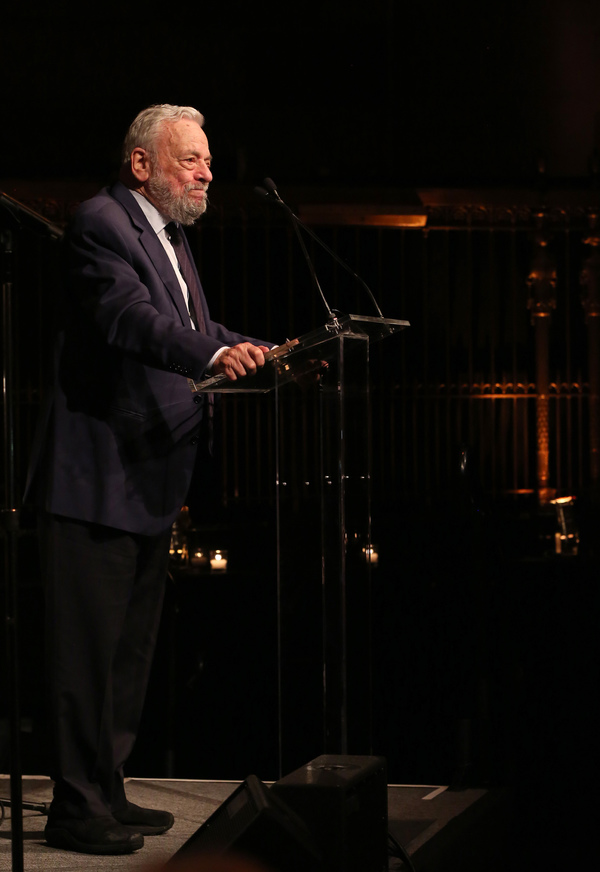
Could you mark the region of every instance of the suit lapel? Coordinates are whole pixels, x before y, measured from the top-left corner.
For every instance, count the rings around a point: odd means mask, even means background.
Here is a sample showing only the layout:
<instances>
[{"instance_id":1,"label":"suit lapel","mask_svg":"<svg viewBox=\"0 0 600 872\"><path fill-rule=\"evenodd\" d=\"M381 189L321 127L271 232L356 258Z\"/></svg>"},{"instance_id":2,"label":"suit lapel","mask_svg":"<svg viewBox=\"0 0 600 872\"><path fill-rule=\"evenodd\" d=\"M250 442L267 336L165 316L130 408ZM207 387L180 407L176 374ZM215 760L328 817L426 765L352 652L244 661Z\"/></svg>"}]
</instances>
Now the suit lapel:
<instances>
[{"instance_id":1,"label":"suit lapel","mask_svg":"<svg viewBox=\"0 0 600 872\"><path fill-rule=\"evenodd\" d=\"M180 315L183 325L189 325L189 315L181 289L172 265L162 245L155 232L148 222L143 212L127 188L118 181L111 189L110 193L123 207L129 215L133 224L140 233L140 242L145 251L155 268Z\"/></svg>"}]
</instances>

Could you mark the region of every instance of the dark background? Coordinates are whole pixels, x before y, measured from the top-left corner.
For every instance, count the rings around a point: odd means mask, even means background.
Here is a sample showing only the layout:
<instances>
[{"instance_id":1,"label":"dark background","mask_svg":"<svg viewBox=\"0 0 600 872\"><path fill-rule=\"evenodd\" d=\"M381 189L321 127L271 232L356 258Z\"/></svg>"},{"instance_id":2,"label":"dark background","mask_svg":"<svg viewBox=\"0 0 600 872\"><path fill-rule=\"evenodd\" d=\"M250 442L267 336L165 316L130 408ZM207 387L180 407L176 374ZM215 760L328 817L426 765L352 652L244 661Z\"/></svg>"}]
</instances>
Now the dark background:
<instances>
[{"instance_id":1,"label":"dark background","mask_svg":"<svg viewBox=\"0 0 600 872\"><path fill-rule=\"evenodd\" d=\"M238 188L241 197L268 175L284 188L362 188L461 188L506 190L539 186L589 190L597 185L600 126L600 5L597 0L403 3L388 0L279 3L235 3L146 6L108 0L92 8L70 3L32 4L3 12L0 24L0 71L3 95L0 146L0 187L17 198L26 190L30 206L69 179L86 195L115 176L123 134L137 112L155 101L194 105L203 113L214 159L213 199L219 201L219 183ZM469 496L443 493L434 504L415 500L402 518L382 512L375 518L386 562L376 604L382 632L376 652L377 752L389 757L393 780L511 786L517 795L522 831L533 830L532 851L544 843L546 856L572 857L580 834L595 822L594 774L596 770L598 560L592 549L574 563L530 559L514 548L514 519L505 527L493 511L480 512ZM150 776L163 764L165 687L182 686L179 754L184 763L201 754L196 777L244 777L249 760L267 761L258 776L272 777L274 702L251 668L258 659L272 679L270 589L261 586L258 597L246 585L262 578L256 565L220 586L170 588L156 676L134 766ZM41 675L39 612L28 587L23 603L26 679ZM196 612L212 647L203 676L182 641L194 639ZM411 312L385 309L413 323L407 345L422 342L417 294ZM186 707L186 694L198 681L206 687L197 712ZM28 767L43 766L37 740L26 749ZM40 685L26 686L27 714L36 709ZM587 545L597 539L596 513L587 517ZM180 641L174 656L183 662L173 686L173 631ZM472 730L466 770L462 765L466 730ZM27 571L36 576L27 544ZM524 306L519 329L528 336ZM52 268L52 254L39 270Z\"/></svg>"},{"instance_id":2,"label":"dark background","mask_svg":"<svg viewBox=\"0 0 600 872\"><path fill-rule=\"evenodd\" d=\"M0 150L0 177L105 176L115 165L123 133L136 112L153 102L192 104L204 112L215 159L215 179L258 183L267 173L281 183L325 184L336 180L353 186L372 181L401 185L517 183L534 179L542 157L552 178L585 178L592 152L599 144L600 12L594 0L505 0L496 3L454 2L401 3L393 0L304 2L291 4L226 2L182 8L141 8L134 4L107 0L91 8L72 3L32 4L3 13L0 43L3 95L3 132Z\"/></svg>"}]
</instances>

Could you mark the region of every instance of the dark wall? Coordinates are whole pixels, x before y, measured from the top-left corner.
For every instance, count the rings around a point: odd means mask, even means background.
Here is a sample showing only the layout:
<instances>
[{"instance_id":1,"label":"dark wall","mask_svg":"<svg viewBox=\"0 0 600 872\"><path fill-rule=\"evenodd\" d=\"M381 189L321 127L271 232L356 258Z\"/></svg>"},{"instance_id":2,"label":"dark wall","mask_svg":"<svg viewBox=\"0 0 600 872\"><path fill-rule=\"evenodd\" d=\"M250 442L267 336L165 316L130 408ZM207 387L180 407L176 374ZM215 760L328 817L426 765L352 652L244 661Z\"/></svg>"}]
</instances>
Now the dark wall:
<instances>
[{"instance_id":1,"label":"dark wall","mask_svg":"<svg viewBox=\"0 0 600 872\"><path fill-rule=\"evenodd\" d=\"M283 12L280 4L230 2L162 14L142 13L135 5L108 0L90 8L65 2L32 5L4 13L0 37L0 59L4 98L0 178L80 174L103 178L113 167L124 130L137 111L153 102L192 103L206 114L218 178L256 181L268 174L285 183L342 181L354 185L371 179L388 183L443 184L522 181L536 175L539 154L546 155L548 173L562 177L585 176L594 146L598 146L599 6L592 0L508 0L492 4L435 1L419 4L374 0L367 5L357 0L295 3Z\"/></svg>"}]
</instances>

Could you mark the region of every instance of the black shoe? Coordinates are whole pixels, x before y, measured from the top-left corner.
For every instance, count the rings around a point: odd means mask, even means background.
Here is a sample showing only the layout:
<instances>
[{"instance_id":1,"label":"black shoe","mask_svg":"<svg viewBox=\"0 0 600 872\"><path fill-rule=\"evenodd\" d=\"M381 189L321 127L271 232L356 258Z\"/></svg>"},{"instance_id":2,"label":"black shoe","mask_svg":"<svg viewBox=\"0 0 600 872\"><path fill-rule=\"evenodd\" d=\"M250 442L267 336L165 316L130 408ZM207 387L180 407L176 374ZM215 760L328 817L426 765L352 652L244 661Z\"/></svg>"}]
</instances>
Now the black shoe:
<instances>
[{"instance_id":1,"label":"black shoe","mask_svg":"<svg viewBox=\"0 0 600 872\"><path fill-rule=\"evenodd\" d=\"M143 847L144 839L142 834L120 824L111 815L83 820L73 818L65 819L56 819L50 818L45 828L45 835L47 843L53 847L76 851L88 854L104 854L111 855L131 853Z\"/></svg>"},{"instance_id":2,"label":"black shoe","mask_svg":"<svg viewBox=\"0 0 600 872\"><path fill-rule=\"evenodd\" d=\"M145 835L158 835L163 833L170 829L174 823L174 817L171 812L141 807L134 804L129 801L125 809L118 811L113 811L114 818L122 825L136 832Z\"/></svg>"}]
</instances>

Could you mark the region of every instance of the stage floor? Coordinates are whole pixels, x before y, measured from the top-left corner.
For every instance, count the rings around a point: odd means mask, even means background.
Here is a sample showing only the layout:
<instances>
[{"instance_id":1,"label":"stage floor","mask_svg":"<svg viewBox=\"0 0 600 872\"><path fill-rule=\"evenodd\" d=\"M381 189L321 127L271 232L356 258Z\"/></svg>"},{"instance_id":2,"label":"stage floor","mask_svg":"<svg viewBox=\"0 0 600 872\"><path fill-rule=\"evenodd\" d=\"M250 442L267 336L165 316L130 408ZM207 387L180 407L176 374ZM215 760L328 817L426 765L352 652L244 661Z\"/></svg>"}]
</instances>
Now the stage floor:
<instances>
[{"instance_id":1,"label":"stage floor","mask_svg":"<svg viewBox=\"0 0 600 872\"><path fill-rule=\"evenodd\" d=\"M487 870L499 867L499 846L506 843L509 812L509 805L502 793L480 789L450 790L443 786L389 785L388 790L388 832L409 854L417 870ZM24 808L23 813L24 847L24 867L27 872L39 872L55 869L64 872L83 872L92 869L130 869L155 870L160 868L228 797L240 783L231 781L128 779L128 796L135 804L168 809L174 813L176 821L171 831L159 837L146 837L143 849L131 855L113 857L91 856L51 848L46 845L43 834L46 819L44 813ZM25 776L23 780L23 803L50 803L52 784L48 778ZM11 870L13 863L9 808L6 815L0 827L0 870ZM0 799L11 795L8 777L0 777ZM389 872L403 868L400 860L390 856Z\"/></svg>"}]
</instances>

